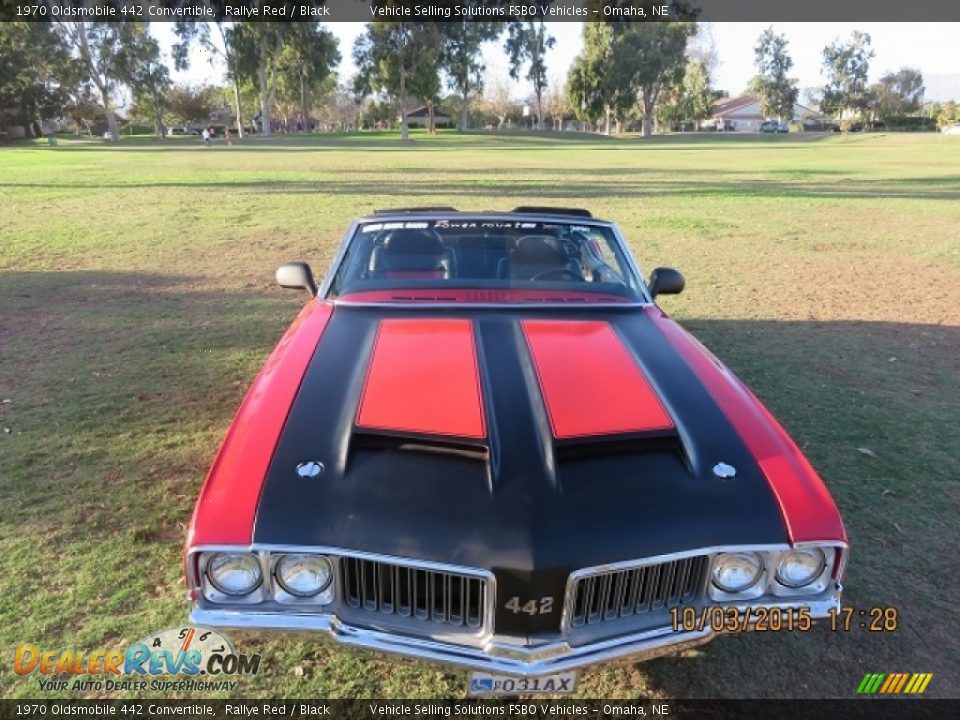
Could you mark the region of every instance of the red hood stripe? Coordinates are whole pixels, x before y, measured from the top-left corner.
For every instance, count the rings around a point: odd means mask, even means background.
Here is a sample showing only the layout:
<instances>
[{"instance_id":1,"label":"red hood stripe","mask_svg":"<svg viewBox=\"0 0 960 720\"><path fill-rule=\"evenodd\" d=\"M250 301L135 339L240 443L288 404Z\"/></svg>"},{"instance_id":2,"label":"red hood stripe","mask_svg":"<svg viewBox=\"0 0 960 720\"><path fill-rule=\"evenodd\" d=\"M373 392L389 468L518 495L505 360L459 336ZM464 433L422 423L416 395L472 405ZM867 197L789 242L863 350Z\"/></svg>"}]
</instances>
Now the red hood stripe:
<instances>
[{"instance_id":1,"label":"red hood stripe","mask_svg":"<svg viewBox=\"0 0 960 720\"><path fill-rule=\"evenodd\" d=\"M557 439L669 429L673 427L672 420L639 366L608 323L600 321L570 321L524 320L522 327L536 370L554 435Z\"/></svg>"},{"instance_id":2,"label":"red hood stripe","mask_svg":"<svg viewBox=\"0 0 960 720\"><path fill-rule=\"evenodd\" d=\"M750 390L745 386L717 359L658 308L650 308L646 312L700 380L745 443L766 477L778 501L791 543L846 540L843 524L833 499L822 480L781 426Z\"/></svg>"},{"instance_id":3,"label":"red hood stripe","mask_svg":"<svg viewBox=\"0 0 960 720\"><path fill-rule=\"evenodd\" d=\"M468 319L391 319L381 321L370 361L356 424L363 428L477 439L484 438L486 434L473 325Z\"/></svg>"},{"instance_id":4,"label":"red hood stripe","mask_svg":"<svg viewBox=\"0 0 960 720\"><path fill-rule=\"evenodd\" d=\"M234 419L203 485L188 533L187 546L215 544L248 544L252 542L253 527L262 487L275 447L304 374L322 334L333 312L333 305L313 300L301 312L275 348L247 393Z\"/></svg>"}]
</instances>

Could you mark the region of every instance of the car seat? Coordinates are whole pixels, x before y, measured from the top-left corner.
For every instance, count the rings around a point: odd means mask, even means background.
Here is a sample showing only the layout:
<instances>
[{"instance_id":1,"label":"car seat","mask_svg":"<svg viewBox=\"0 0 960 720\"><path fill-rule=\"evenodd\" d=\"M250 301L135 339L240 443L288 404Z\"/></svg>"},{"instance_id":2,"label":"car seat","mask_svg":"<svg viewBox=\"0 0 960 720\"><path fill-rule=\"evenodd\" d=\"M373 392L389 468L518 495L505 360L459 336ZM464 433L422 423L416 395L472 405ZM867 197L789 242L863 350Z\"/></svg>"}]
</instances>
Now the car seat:
<instances>
[{"instance_id":1,"label":"car seat","mask_svg":"<svg viewBox=\"0 0 960 720\"><path fill-rule=\"evenodd\" d=\"M541 279L537 276L547 276L542 279L569 280L583 279L583 267L579 260L569 255L557 238L544 235L528 235L520 238L512 251L498 264L498 278L529 280Z\"/></svg>"},{"instance_id":2,"label":"car seat","mask_svg":"<svg viewBox=\"0 0 960 720\"><path fill-rule=\"evenodd\" d=\"M453 255L443 244L436 232L428 230L398 229L388 233L381 242L372 250L368 268L368 275L372 278L416 279L447 279L453 276L455 263Z\"/></svg>"}]
</instances>

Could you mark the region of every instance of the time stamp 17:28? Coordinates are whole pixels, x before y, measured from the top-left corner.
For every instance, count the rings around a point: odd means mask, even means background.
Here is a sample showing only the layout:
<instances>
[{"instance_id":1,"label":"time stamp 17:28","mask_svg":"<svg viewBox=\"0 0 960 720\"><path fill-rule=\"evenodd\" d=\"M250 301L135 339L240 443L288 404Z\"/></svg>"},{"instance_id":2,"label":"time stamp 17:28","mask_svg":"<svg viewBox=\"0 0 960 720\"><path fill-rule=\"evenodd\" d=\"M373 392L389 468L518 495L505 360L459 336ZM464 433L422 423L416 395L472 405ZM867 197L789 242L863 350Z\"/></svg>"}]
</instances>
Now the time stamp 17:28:
<instances>
[{"instance_id":1,"label":"time stamp 17:28","mask_svg":"<svg viewBox=\"0 0 960 720\"><path fill-rule=\"evenodd\" d=\"M734 632L750 630L756 632L805 632L811 629L814 623L809 608L789 608L758 606L735 607L731 606L711 606L700 608L689 607L670 607L671 627L676 632L698 632L706 630L717 632ZM853 630L862 630L870 632L895 632L899 626L899 610L891 606L877 606L866 608L857 608L845 605L837 608L830 608L826 620L821 624L836 632L849 632Z\"/></svg>"}]
</instances>

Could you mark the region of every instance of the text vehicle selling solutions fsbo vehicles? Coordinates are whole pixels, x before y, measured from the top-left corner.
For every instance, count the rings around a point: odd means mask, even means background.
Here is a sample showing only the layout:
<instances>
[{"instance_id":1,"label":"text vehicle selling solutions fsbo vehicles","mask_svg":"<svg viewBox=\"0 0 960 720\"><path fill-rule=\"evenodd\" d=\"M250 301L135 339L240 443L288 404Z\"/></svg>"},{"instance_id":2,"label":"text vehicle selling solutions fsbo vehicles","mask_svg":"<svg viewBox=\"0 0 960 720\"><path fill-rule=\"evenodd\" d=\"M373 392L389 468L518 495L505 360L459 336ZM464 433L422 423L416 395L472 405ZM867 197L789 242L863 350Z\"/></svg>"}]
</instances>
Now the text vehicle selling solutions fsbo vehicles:
<instances>
[{"instance_id":1,"label":"text vehicle selling solutions fsbo vehicles","mask_svg":"<svg viewBox=\"0 0 960 720\"><path fill-rule=\"evenodd\" d=\"M472 668L471 690L573 689L576 668L610 660L651 658L708 641L720 630L713 618L776 611L808 620L827 616L838 607L847 548L844 526L826 486L775 419L734 375L654 304L658 295L681 292L685 281L677 270L658 267L645 283L617 227L582 210L522 207L507 213L464 213L446 207L381 211L354 222L319 288L305 263L290 263L276 270L279 285L307 290L310 300L276 347L242 403L200 493L185 549L192 622L210 627L313 632L347 645Z\"/></svg>"}]
</instances>

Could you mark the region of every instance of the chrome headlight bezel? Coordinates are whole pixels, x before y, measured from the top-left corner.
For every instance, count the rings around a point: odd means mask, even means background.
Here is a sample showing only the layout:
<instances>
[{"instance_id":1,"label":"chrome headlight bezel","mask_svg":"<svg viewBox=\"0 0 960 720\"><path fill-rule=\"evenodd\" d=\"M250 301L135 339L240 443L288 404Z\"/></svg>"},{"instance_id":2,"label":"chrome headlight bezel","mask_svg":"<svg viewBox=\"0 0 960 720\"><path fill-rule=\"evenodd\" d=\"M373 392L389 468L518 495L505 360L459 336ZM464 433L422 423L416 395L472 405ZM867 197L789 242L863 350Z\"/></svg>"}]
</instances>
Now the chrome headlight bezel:
<instances>
[{"instance_id":1,"label":"chrome headlight bezel","mask_svg":"<svg viewBox=\"0 0 960 720\"><path fill-rule=\"evenodd\" d=\"M847 547L841 543L805 543L791 547L779 548L725 548L713 557L707 582L709 598L716 602L735 602L767 598L783 601L813 597L827 592L839 580ZM764 564L764 570L760 578L751 586L745 590L734 592L723 589L714 582L716 564L723 556L740 554L751 553L759 555ZM783 583L779 577L777 571L784 557L797 552L807 552L815 550L822 554L823 561L819 568L819 573L804 585L794 586ZM833 577L836 570L837 577Z\"/></svg>"},{"instance_id":2,"label":"chrome headlight bezel","mask_svg":"<svg viewBox=\"0 0 960 720\"><path fill-rule=\"evenodd\" d=\"M771 581L771 594L780 598L801 597L818 595L826 591L834 581L834 571L839 556L843 560L845 550L843 546L820 544L805 544L777 553L775 558L772 558L774 571ZM784 557L792 553L808 551L813 549L818 550L822 555L822 563L817 574L809 581L802 585L794 586L783 583L779 575L779 568Z\"/></svg>"},{"instance_id":3,"label":"chrome headlight bezel","mask_svg":"<svg viewBox=\"0 0 960 720\"><path fill-rule=\"evenodd\" d=\"M273 599L283 604L296 604L325 605L331 603L334 597L334 581L336 570L334 559L326 555L315 553L282 553L270 555L270 576L273 582ZM283 563L295 558L310 559L316 559L326 564L328 572L326 582L315 592L309 593L297 592L290 582L283 579Z\"/></svg>"},{"instance_id":4,"label":"chrome headlight bezel","mask_svg":"<svg viewBox=\"0 0 960 720\"><path fill-rule=\"evenodd\" d=\"M323 612L325 607L333 605L337 596L337 570L339 566L337 557L325 552L306 552L293 549L289 552L253 550L248 548L233 548L229 546L209 546L190 553L194 559L189 561L194 569L192 575L195 579L196 595L191 597L216 606L241 606L245 609L254 609L249 606L261 606L265 611L280 610L284 606L308 606ZM307 596L294 594L282 585L277 576L277 565L287 555L306 555L322 557L329 563L330 573L326 587L316 594ZM224 592L224 588L216 583L211 575L211 562L221 555L233 555L251 557L259 567L260 581L254 589L243 595L235 595Z\"/></svg>"},{"instance_id":5,"label":"chrome headlight bezel","mask_svg":"<svg viewBox=\"0 0 960 720\"><path fill-rule=\"evenodd\" d=\"M775 573L775 578L780 585L793 590L800 590L815 582L822 573L826 564L826 556L822 549L817 547L800 547L780 554ZM812 569L802 581L788 581L785 576L784 569L785 564L800 558L805 558L813 561Z\"/></svg>"},{"instance_id":6,"label":"chrome headlight bezel","mask_svg":"<svg viewBox=\"0 0 960 720\"><path fill-rule=\"evenodd\" d=\"M206 554L203 570L203 575L211 591L216 595L220 595L235 602L253 596L262 587L264 579L262 568L259 559L254 553L242 552L221 551ZM242 563L253 574L254 580L244 589L229 588L222 577L218 577L218 562L226 563L231 561Z\"/></svg>"},{"instance_id":7,"label":"chrome headlight bezel","mask_svg":"<svg viewBox=\"0 0 960 720\"><path fill-rule=\"evenodd\" d=\"M709 575L711 588L731 599L746 599L756 597L763 593L765 583L763 582L766 574L766 559L763 553L746 549L744 550L718 553L714 558L711 566ZM755 566L755 570L749 582L738 585L726 584L718 577L718 572L726 562L734 562L740 560L746 560Z\"/></svg>"}]
</instances>

